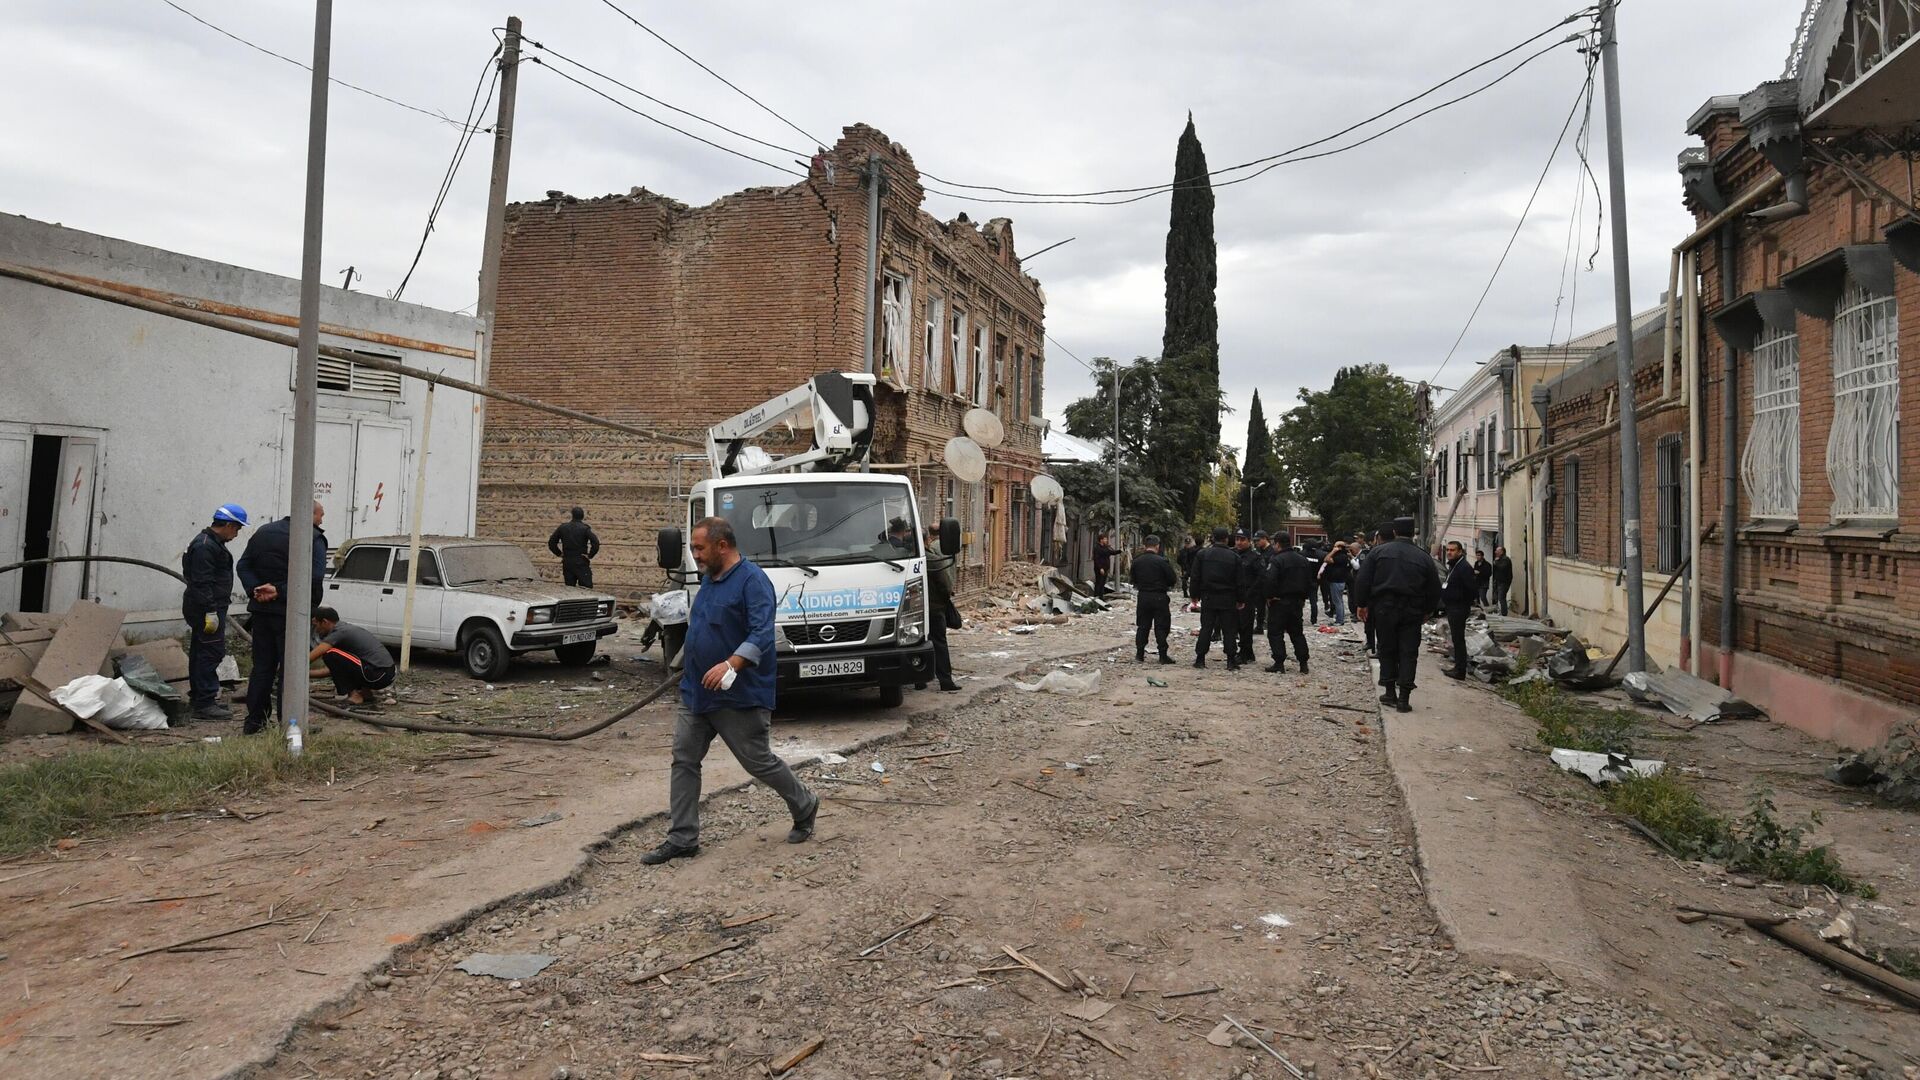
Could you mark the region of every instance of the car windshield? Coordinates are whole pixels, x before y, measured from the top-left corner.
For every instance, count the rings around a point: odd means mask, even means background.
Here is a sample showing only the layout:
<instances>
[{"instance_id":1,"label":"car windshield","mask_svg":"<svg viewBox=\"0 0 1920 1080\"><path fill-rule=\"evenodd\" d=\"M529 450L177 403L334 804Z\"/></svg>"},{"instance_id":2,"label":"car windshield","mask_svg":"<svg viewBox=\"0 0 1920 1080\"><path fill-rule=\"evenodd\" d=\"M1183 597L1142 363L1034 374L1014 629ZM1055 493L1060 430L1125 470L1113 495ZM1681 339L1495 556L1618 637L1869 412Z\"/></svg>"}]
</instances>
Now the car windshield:
<instances>
[{"instance_id":1,"label":"car windshield","mask_svg":"<svg viewBox=\"0 0 1920 1080\"><path fill-rule=\"evenodd\" d=\"M527 553L515 544L495 544L465 545L443 548L440 555L447 585L458 586L487 581L536 578L537 574Z\"/></svg>"},{"instance_id":2,"label":"car windshield","mask_svg":"<svg viewBox=\"0 0 1920 1080\"><path fill-rule=\"evenodd\" d=\"M920 556L918 523L909 486L895 483L826 482L726 488L717 493L718 513L733 525L742 555L762 565L807 565L891 560Z\"/></svg>"}]
</instances>

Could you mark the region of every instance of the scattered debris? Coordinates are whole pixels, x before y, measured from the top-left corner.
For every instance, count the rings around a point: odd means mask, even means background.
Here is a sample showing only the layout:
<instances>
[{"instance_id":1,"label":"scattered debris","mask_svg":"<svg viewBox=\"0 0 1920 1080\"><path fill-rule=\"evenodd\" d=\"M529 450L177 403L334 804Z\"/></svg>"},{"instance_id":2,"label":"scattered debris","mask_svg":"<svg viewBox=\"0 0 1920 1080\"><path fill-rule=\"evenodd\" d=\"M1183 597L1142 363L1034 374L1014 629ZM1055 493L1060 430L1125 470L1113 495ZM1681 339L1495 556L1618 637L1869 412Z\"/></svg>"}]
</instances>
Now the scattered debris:
<instances>
[{"instance_id":1,"label":"scattered debris","mask_svg":"<svg viewBox=\"0 0 1920 1080\"><path fill-rule=\"evenodd\" d=\"M1827 770L1828 778L1841 785L1851 787L1870 787L1878 797L1895 806L1920 806L1920 723L1909 722L1895 729L1881 746L1846 756Z\"/></svg>"},{"instance_id":2,"label":"scattered debris","mask_svg":"<svg viewBox=\"0 0 1920 1080\"><path fill-rule=\"evenodd\" d=\"M1686 717L1700 723L1710 723L1728 717L1748 717L1760 715L1758 709L1727 691L1685 672L1673 671L1655 674L1638 672L1630 673L1621 680L1630 697L1642 702L1658 702L1674 715Z\"/></svg>"},{"instance_id":3,"label":"scattered debris","mask_svg":"<svg viewBox=\"0 0 1920 1080\"><path fill-rule=\"evenodd\" d=\"M168 727L166 714L157 703L129 685L124 679L88 674L51 688L49 697L83 720L93 720L116 730L160 730ZM26 703L25 694L15 708Z\"/></svg>"},{"instance_id":4,"label":"scattered debris","mask_svg":"<svg viewBox=\"0 0 1920 1080\"><path fill-rule=\"evenodd\" d=\"M76 602L60 620L28 678L45 688L64 687L83 676L97 675L108 661L109 650L125 644L121 634L125 612L88 601ZM30 689L23 691L7 718L6 732L13 735L60 733L71 729L74 716L49 695Z\"/></svg>"},{"instance_id":5,"label":"scattered debris","mask_svg":"<svg viewBox=\"0 0 1920 1080\"><path fill-rule=\"evenodd\" d=\"M889 931L873 944L855 954L863 958L873 954L916 928L933 920L938 915L937 911L929 910L923 914Z\"/></svg>"},{"instance_id":6,"label":"scattered debris","mask_svg":"<svg viewBox=\"0 0 1920 1080\"><path fill-rule=\"evenodd\" d=\"M1074 989L1070 983L1031 960L1014 948L1002 946L1002 951L1017 964L1031 972L1040 976L1060 990L1071 993Z\"/></svg>"},{"instance_id":7,"label":"scattered debris","mask_svg":"<svg viewBox=\"0 0 1920 1080\"><path fill-rule=\"evenodd\" d=\"M824 1036L815 1036L803 1044L773 1060L768 1067L775 1076L792 1069L824 1046L825 1040Z\"/></svg>"},{"instance_id":8,"label":"scattered debris","mask_svg":"<svg viewBox=\"0 0 1920 1080\"><path fill-rule=\"evenodd\" d=\"M1084 697L1099 692L1102 674L1098 669L1084 675L1076 675L1063 671L1050 672L1035 683L1027 684L1014 680L1013 685L1017 690L1028 692L1049 692L1071 697Z\"/></svg>"},{"instance_id":9,"label":"scattered debris","mask_svg":"<svg viewBox=\"0 0 1920 1080\"><path fill-rule=\"evenodd\" d=\"M1802 925L1786 917L1682 905L1681 910L1740 920L1751 928L1830 966L1911 1007L1920 1008L1920 982L1908 979L1885 967L1829 943Z\"/></svg>"},{"instance_id":10,"label":"scattered debris","mask_svg":"<svg viewBox=\"0 0 1920 1080\"><path fill-rule=\"evenodd\" d=\"M1485 618L1486 633L1498 641L1509 641L1529 637L1534 638L1559 637L1569 633L1546 622L1518 616L1504 616L1489 613Z\"/></svg>"},{"instance_id":11,"label":"scattered debris","mask_svg":"<svg viewBox=\"0 0 1920 1080\"><path fill-rule=\"evenodd\" d=\"M1210 985L1198 988L1178 991L1168 991L1161 994L1162 999L1174 999L1213 994L1221 991L1221 987L1214 985Z\"/></svg>"},{"instance_id":12,"label":"scattered debris","mask_svg":"<svg viewBox=\"0 0 1920 1080\"><path fill-rule=\"evenodd\" d=\"M745 939L736 939L681 960L674 961L642 971L638 971L628 977L627 982L634 985L641 985L667 974L675 972L716 955L739 948L748 943Z\"/></svg>"},{"instance_id":13,"label":"scattered debris","mask_svg":"<svg viewBox=\"0 0 1920 1080\"><path fill-rule=\"evenodd\" d=\"M1062 1010L1064 1015L1088 1023L1097 1022L1114 1009L1118 1007L1116 1003L1104 1001L1096 998L1089 998Z\"/></svg>"},{"instance_id":14,"label":"scattered debris","mask_svg":"<svg viewBox=\"0 0 1920 1080\"><path fill-rule=\"evenodd\" d=\"M557 822L564 819L564 814L557 812L551 812L540 816L518 820L516 824L523 828L533 828Z\"/></svg>"},{"instance_id":15,"label":"scattered debris","mask_svg":"<svg viewBox=\"0 0 1920 1080\"><path fill-rule=\"evenodd\" d=\"M508 981L529 979L537 975L559 958L551 955L523 953L507 954L475 953L455 964L456 969L473 976L484 976Z\"/></svg>"},{"instance_id":16,"label":"scattered debris","mask_svg":"<svg viewBox=\"0 0 1920 1080\"><path fill-rule=\"evenodd\" d=\"M1664 769L1665 762L1659 760L1635 759L1616 753L1602 753L1556 748L1550 752L1550 759L1563 770L1584 776L1595 785L1604 785L1634 776L1645 777L1656 775Z\"/></svg>"}]
</instances>

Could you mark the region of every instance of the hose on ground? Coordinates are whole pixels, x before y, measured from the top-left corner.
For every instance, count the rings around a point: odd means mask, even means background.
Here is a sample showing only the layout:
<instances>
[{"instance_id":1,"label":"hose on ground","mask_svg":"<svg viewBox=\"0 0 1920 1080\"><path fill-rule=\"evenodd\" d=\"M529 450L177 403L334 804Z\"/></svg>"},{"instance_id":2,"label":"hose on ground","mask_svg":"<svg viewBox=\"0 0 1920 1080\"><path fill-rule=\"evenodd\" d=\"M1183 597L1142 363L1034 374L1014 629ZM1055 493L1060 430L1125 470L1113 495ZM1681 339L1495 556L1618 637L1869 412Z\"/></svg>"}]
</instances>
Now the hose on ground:
<instances>
[{"instance_id":1,"label":"hose on ground","mask_svg":"<svg viewBox=\"0 0 1920 1080\"><path fill-rule=\"evenodd\" d=\"M341 708L318 697L309 697L310 706L322 713L378 727L426 733L441 733L555 742L575 741L608 728L656 701L679 682L679 675L669 671L668 677L636 702L605 718L573 729L549 732L493 727L400 720ZM77 555L32 559L0 566L0 574L35 566L62 563L107 562L138 566L166 574L186 585L183 574L164 565L128 557L97 555ZM229 629L251 643L251 636L236 622L228 620Z\"/></svg>"}]
</instances>

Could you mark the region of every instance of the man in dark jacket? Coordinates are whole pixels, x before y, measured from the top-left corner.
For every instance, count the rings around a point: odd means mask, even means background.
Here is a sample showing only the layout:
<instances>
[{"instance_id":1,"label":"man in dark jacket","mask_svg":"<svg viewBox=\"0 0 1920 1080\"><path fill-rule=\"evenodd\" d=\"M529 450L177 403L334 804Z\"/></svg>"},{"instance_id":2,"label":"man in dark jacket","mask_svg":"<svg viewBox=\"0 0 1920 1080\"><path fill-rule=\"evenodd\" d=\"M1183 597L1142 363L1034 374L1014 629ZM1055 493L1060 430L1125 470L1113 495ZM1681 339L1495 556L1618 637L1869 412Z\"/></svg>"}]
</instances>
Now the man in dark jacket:
<instances>
[{"instance_id":1,"label":"man in dark jacket","mask_svg":"<svg viewBox=\"0 0 1920 1080\"><path fill-rule=\"evenodd\" d=\"M1267 610L1265 628L1273 663L1265 670L1275 673L1284 671L1287 640L1291 641L1300 674L1308 674L1308 647L1302 623L1302 606L1315 589L1316 565L1291 544L1291 538L1283 533L1263 573L1263 592Z\"/></svg>"},{"instance_id":2,"label":"man in dark jacket","mask_svg":"<svg viewBox=\"0 0 1920 1080\"><path fill-rule=\"evenodd\" d=\"M597 556L601 546L597 536L585 522L583 508L576 506L571 509L570 520L555 529L549 539L549 551L562 560L563 579L565 585L591 588L593 584L591 560Z\"/></svg>"},{"instance_id":3,"label":"man in dark jacket","mask_svg":"<svg viewBox=\"0 0 1920 1080\"><path fill-rule=\"evenodd\" d=\"M1369 656L1378 657L1378 640L1375 620L1360 615L1361 604L1355 596L1354 601L1355 615L1363 624L1366 649ZM1383 536L1376 528L1372 546L1366 548L1356 563L1354 573L1355 586L1356 590L1360 572L1380 545L1389 541L1391 536Z\"/></svg>"},{"instance_id":4,"label":"man in dark jacket","mask_svg":"<svg viewBox=\"0 0 1920 1080\"><path fill-rule=\"evenodd\" d=\"M1477 584L1473 565L1466 558L1464 546L1457 541L1449 541L1446 547L1446 557L1449 569L1441 600L1450 633L1453 666L1444 673L1457 680L1466 679L1468 670L1465 636L1466 623L1477 593Z\"/></svg>"},{"instance_id":5,"label":"man in dark jacket","mask_svg":"<svg viewBox=\"0 0 1920 1080\"><path fill-rule=\"evenodd\" d=\"M1183 539L1183 546L1179 554L1178 559L1183 595L1191 600L1192 594L1192 584L1191 579L1194 559L1200 549L1194 537L1190 534Z\"/></svg>"},{"instance_id":6,"label":"man in dark jacket","mask_svg":"<svg viewBox=\"0 0 1920 1080\"><path fill-rule=\"evenodd\" d=\"M211 524L192 539L182 556L182 572L187 582L182 601L183 617L190 628L189 655L189 696L194 719L229 720L232 715L231 709L219 700L218 668L226 654L226 622L234 581L233 558L227 547L247 523L246 511L237 504L227 503L214 510Z\"/></svg>"},{"instance_id":7,"label":"man in dark jacket","mask_svg":"<svg viewBox=\"0 0 1920 1080\"><path fill-rule=\"evenodd\" d=\"M1161 553L1161 538L1155 534L1145 537L1144 549L1131 563L1130 576L1136 590L1136 661L1145 663L1145 651L1150 632L1155 639L1160 664L1172 664L1168 643L1170 627L1170 593L1175 584L1175 572L1171 563Z\"/></svg>"},{"instance_id":8,"label":"man in dark jacket","mask_svg":"<svg viewBox=\"0 0 1920 1080\"><path fill-rule=\"evenodd\" d=\"M1508 595L1513 584L1514 568L1504 546L1495 546L1491 574L1492 601L1501 616L1508 615Z\"/></svg>"},{"instance_id":9,"label":"man in dark jacket","mask_svg":"<svg viewBox=\"0 0 1920 1080\"><path fill-rule=\"evenodd\" d=\"M1228 642L1229 652L1237 651L1238 662L1242 664L1252 663L1256 659L1253 646L1257 611L1263 604L1263 598L1260 594L1262 558L1252 545L1250 537L1243 529L1234 533L1235 553L1239 561L1237 622L1238 640Z\"/></svg>"},{"instance_id":10,"label":"man in dark jacket","mask_svg":"<svg viewBox=\"0 0 1920 1080\"><path fill-rule=\"evenodd\" d=\"M1263 530L1256 530L1253 535L1253 550L1257 558L1256 575L1263 575L1267 566L1274 554L1269 535ZM1255 636L1262 634L1266 627L1266 608L1264 592L1259 601L1253 604L1252 631ZM1251 660L1251 655L1242 659Z\"/></svg>"},{"instance_id":11,"label":"man in dark jacket","mask_svg":"<svg viewBox=\"0 0 1920 1080\"><path fill-rule=\"evenodd\" d=\"M1195 556L1193 586L1201 604L1201 625L1197 638L1195 668L1203 668L1211 641L1217 634L1226 650L1228 671L1238 670L1238 606L1241 602L1240 561L1230 546L1229 533L1225 527L1216 527L1212 534L1212 544Z\"/></svg>"},{"instance_id":12,"label":"man in dark jacket","mask_svg":"<svg viewBox=\"0 0 1920 1080\"><path fill-rule=\"evenodd\" d=\"M1094 571L1094 593L1096 597L1104 597L1110 591L1108 583L1113 559L1117 552L1110 546L1108 534L1104 531L1098 534L1092 554Z\"/></svg>"},{"instance_id":13,"label":"man in dark jacket","mask_svg":"<svg viewBox=\"0 0 1920 1080\"><path fill-rule=\"evenodd\" d=\"M1309 613L1307 625L1318 625L1321 606L1321 583L1316 579L1315 587L1308 595ZM1325 553L1318 541L1310 540L1300 547L1301 552L1317 569Z\"/></svg>"},{"instance_id":14,"label":"man in dark jacket","mask_svg":"<svg viewBox=\"0 0 1920 1080\"><path fill-rule=\"evenodd\" d=\"M1392 523L1382 523L1377 533L1391 539L1376 545L1355 581L1355 601L1363 618L1371 615L1375 624L1383 704L1394 705L1398 712L1411 712L1410 695L1414 687L1422 626L1440 600L1441 582L1437 567L1429 556L1409 542Z\"/></svg>"},{"instance_id":15,"label":"man in dark jacket","mask_svg":"<svg viewBox=\"0 0 1920 1080\"><path fill-rule=\"evenodd\" d=\"M288 580L291 518L282 518L257 530L234 568L248 594L253 662L247 693L247 712L242 733L256 734L262 731L280 698L279 679L286 636L286 593ZM316 501L312 509L313 549L311 598L320 598L327 564L327 539L321 528L325 509Z\"/></svg>"},{"instance_id":16,"label":"man in dark jacket","mask_svg":"<svg viewBox=\"0 0 1920 1080\"><path fill-rule=\"evenodd\" d=\"M935 651L934 668L940 691L955 692L961 689L954 679L947 631L960 620L953 599L956 589L954 565L957 557L941 550L938 525L928 525L925 531L929 596L929 617L930 637Z\"/></svg>"},{"instance_id":17,"label":"man in dark jacket","mask_svg":"<svg viewBox=\"0 0 1920 1080\"><path fill-rule=\"evenodd\" d=\"M1490 598L1492 567L1482 549L1475 549L1472 567L1474 573L1476 594L1475 602L1484 607L1488 605Z\"/></svg>"}]
</instances>

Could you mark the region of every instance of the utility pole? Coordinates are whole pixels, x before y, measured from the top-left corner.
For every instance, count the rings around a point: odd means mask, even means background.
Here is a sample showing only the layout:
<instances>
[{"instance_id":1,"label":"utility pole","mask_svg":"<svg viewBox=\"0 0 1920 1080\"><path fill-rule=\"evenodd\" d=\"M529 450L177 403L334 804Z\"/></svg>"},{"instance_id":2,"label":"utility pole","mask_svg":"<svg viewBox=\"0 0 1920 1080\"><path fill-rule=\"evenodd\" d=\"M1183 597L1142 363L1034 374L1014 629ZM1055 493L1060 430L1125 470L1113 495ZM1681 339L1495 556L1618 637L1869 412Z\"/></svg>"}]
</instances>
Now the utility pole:
<instances>
[{"instance_id":1,"label":"utility pole","mask_svg":"<svg viewBox=\"0 0 1920 1080\"><path fill-rule=\"evenodd\" d=\"M1113 450L1114 456L1114 520L1113 541L1117 544L1121 542L1121 441L1120 437L1121 389L1125 372L1116 362L1113 366L1113 389L1112 393L1114 408Z\"/></svg>"},{"instance_id":2,"label":"utility pole","mask_svg":"<svg viewBox=\"0 0 1920 1080\"><path fill-rule=\"evenodd\" d=\"M1262 481L1249 487L1247 493L1247 529L1255 529L1254 501L1255 495L1258 490L1268 485L1268 481Z\"/></svg>"},{"instance_id":3,"label":"utility pole","mask_svg":"<svg viewBox=\"0 0 1920 1080\"><path fill-rule=\"evenodd\" d=\"M312 602L313 529L311 523L314 489L318 349L319 345L321 266L327 134L332 0L316 0L305 202L300 311L296 356L288 566L282 675L283 693L281 708L289 749L297 757L303 746L302 719L307 710L309 694L309 631Z\"/></svg>"},{"instance_id":4,"label":"utility pole","mask_svg":"<svg viewBox=\"0 0 1920 1080\"><path fill-rule=\"evenodd\" d=\"M881 210L881 199L884 169L877 153L869 153L865 176L868 191L868 203L866 249L866 301L867 316L864 322L864 371L873 374L876 370L875 350L876 328L879 316L876 294L878 288L877 267Z\"/></svg>"},{"instance_id":5,"label":"utility pole","mask_svg":"<svg viewBox=\"0 0 1920 1080\"><path fill-rule=\"evenodd\" d=\"M489 193L483 238L483 249L476 315L482 326L475 381L484 386L489 384L491 353L494 346L495 313L504 241L504 219L517 93L517 74L522 36L520 18L508 16L500 61L500 93L495 124ZM478 457L485 421L486 399L476 397L474 407L474 454Z\"/></svg>"},{"instance_id":6,"label":"utility pole","mask_svg":"<svg viewBox=\"0 0 1920 1080\"><path fill-rule=\"evenodd\" d=\"M1615 16L1619 0L1600 0L1599 21L1607 141L1614 279L1621 474L1622 540L1622 567L1627 597L1628 673L1645 671L1644 607L1641 542L1641 491L1636 407L1633 382L1633 344L1621 111Z\"/></svg>"}]
</instances>

